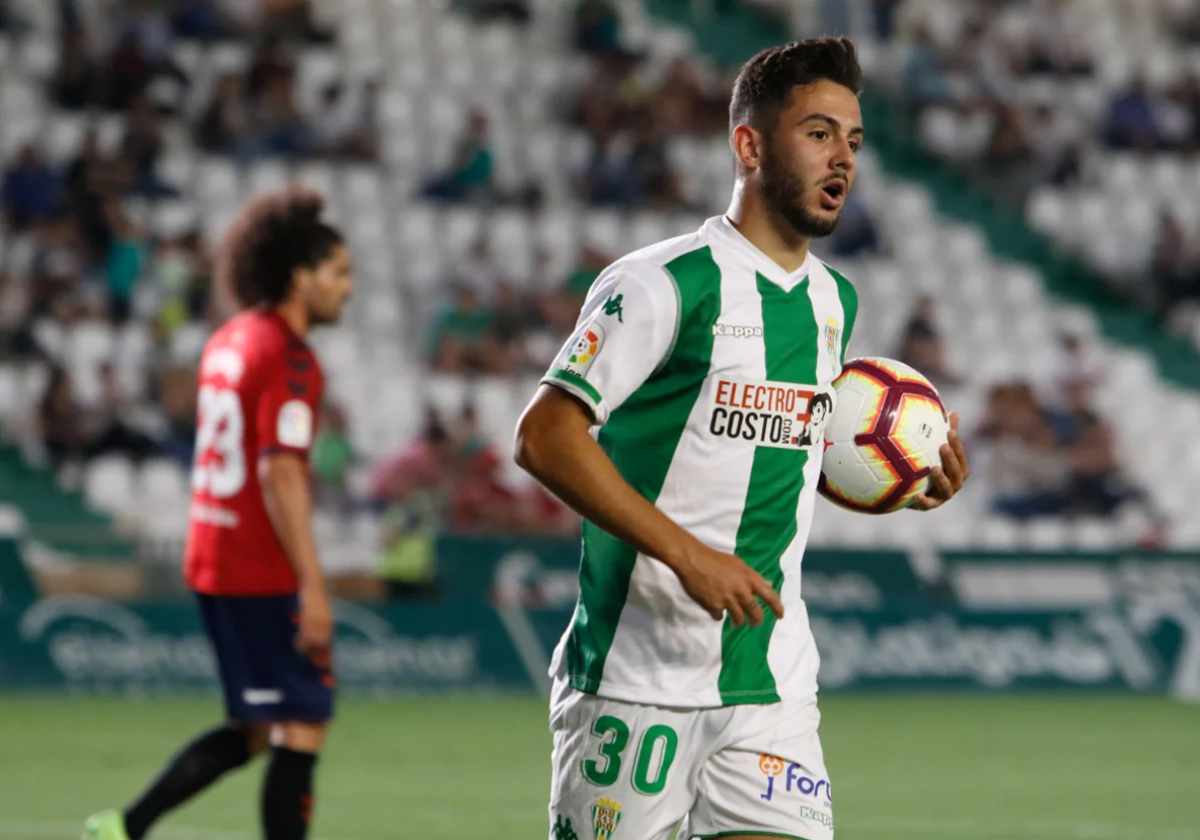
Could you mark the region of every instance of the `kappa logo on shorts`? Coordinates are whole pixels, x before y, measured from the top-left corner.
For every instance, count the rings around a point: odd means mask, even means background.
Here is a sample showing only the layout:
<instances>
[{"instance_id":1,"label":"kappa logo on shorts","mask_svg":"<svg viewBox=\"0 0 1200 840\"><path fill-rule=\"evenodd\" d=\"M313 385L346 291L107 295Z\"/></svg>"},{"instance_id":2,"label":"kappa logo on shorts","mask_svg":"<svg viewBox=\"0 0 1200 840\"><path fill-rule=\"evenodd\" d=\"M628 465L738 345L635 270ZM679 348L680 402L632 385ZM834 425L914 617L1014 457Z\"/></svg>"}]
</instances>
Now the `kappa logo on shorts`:
<instances>
[{"instance_id":1,"label":"kappa logo on shorts","mask_svg":"<svg viewBox=\"0 0 1200 840\"><path fill-rule=\"evenodd\" d=\"M276 689L245 689L243 692L243 701L248 705L272 705L281 703L283 700L283 691Z\"/></svg>"},{"instance_id":2,"label":"kappa logo on shorts","mask_svg":"<svg viewBox=\"0 0 1200 840\"><path fill-rule=\"evenodd\" d=\"M785 790L790 793L793 789L801 795L819 798L823 795L826 801L832 802L832 791L830 783L823 779L814 779L803 774L800 764L793 763L786 765ZM759 768L767 778L767 792L759 794L762 800L771 801L774 793L774 779L784 773L784 762L781 758L763 753L759 758Z\"/></svg>"},{"instance_id":3,"label":"kappa logo on shorts","mask_svg":"<svg viewBox=\"0 0 1200 840\"><path fill-rule=\"evenodd\" d=\"M603 797L597 799L592 807L593 825L595 840L610 840L618 827L622 816L620 803L612 799Z\"/></svg>"}]
</instances>

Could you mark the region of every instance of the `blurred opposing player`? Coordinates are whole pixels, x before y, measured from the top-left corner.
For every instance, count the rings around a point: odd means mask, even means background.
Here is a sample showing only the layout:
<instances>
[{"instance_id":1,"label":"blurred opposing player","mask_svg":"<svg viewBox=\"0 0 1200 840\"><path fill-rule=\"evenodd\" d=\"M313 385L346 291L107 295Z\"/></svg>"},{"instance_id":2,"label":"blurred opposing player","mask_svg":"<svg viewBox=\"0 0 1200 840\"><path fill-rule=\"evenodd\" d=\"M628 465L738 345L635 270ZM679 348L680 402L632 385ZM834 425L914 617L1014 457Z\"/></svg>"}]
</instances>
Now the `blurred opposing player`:
<instances>
[{"instance_id":1,"label":"blurred opposing player","mask_svg":"<svg viewBox=\"0 0 1200 840\"><path fill-rule=\"evenodd\" d=\"M218 256L218 282L227 284L244 308L210 338L200 362L196 451L185 569L188 585L197 595L204 624L214 647L224 698L227 721L184 747L136 802L122 812L108 811L89 818L83 835L91 840L141 840L156 820L271 746L261 797L261 815L265 840L301 840L306 836L312 805L314 768L333 710L334 679L331 668L332 613L310 528L310 493L307 461L323 389L322 372L305 338L312 326L338 321L352 288L350 259L341 233L320 219L321 199L308 191L288 190L262 196L244 208L227 233Z\"/></svg>"},{"instance_id":2,"label":"blurred opposing player","mask_svg":"<svg viewBox=\"0 0 1200 840\"><path fill-rule=\"evenodd\" d=\"M824 37L762 52L741 69L731 101L731 137L737 180L727 215L709 219L699 231L632 253L609 267L591 288L577 327L519 423L517 461L584 517L580 602L553 659L551 838L668 840L682 820L681 838L829 840L833 835L832 795L818 734L817 655L801 593L800 568L813 514L824 447L823 432L859 304L852 284L809 252L810 239L831 234L853 183L863 128L857 95L862 77L851 41ZM968 473L955 419L934 490L917 501L921 508L936 507L955 494Z\"/></svg>"}]
</instances>

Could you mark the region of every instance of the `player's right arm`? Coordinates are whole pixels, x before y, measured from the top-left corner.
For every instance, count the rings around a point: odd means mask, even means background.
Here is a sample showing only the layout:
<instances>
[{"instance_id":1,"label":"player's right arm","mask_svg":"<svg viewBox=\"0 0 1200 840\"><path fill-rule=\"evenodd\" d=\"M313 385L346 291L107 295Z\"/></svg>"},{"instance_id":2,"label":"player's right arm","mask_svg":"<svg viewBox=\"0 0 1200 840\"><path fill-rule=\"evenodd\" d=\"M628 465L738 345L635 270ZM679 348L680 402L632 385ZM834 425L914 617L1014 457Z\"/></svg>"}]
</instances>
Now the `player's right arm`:
<instances>
[{"instance_id":1,"label":"player's right arm","mask_svg":"<svg viewBox=\"0 0 1200 840\"><path fill-rule=\"evenodd\" d=\"M736 556L712 550L688 533L628 484L589 431L592 426L606 422L609 414L654 372L668 354L677 334L678 303L671 280L656 265L634 273L617 267L596 282L586 302L577 328L518 424L515 446L516 462L582 516L645 555L661 561L676 573L685 591L718 621L728 611L733 624L758 624L764 615L756 595L780 618L784 607L772 586Z\"/></svg>"}]
</instances>

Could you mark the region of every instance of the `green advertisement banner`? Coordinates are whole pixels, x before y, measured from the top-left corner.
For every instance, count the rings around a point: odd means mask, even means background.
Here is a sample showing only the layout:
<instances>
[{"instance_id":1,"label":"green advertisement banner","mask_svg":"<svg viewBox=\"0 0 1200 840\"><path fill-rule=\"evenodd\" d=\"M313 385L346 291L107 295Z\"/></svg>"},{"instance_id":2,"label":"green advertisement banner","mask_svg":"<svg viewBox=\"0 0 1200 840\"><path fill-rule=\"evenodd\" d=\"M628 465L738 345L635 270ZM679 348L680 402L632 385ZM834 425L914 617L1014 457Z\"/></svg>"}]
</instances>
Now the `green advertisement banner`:
<instances>
[{"instance_id":1,"label":"green advertisement banner","mask_svg":"<svg viewBox=\"0 0 1200 840\"><path fill-rule=\"evenodd\" d=\"M813 552L805 560L804 592L821 660L821 690L968 690L1093 689L1159 693L1200 701L1200 558L1184 555L945 555L936 566L925 560L921 576L905 552ZM335 665L341 686L350 692L547 690L550 653L571 619L577 591L578 544L563 541L443 540L439 549L439 598L430 602L376 604L336 603ZM118 603L84 595L12 597L0 600L0 689L43 688L114 691L206 691L216 685L213 659L193 602Z\"/></svg>"}]
</instances>

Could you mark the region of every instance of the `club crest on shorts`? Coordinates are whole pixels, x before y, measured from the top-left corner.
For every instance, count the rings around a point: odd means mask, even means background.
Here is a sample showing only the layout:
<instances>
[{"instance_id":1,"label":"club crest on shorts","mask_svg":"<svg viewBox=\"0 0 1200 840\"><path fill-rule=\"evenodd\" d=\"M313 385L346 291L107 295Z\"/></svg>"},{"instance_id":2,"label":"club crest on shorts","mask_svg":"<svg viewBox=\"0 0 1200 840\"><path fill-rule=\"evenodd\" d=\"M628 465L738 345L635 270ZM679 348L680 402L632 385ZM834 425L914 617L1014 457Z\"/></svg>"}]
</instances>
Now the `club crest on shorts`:
<instances>
[{"instance_id":1,"label":"club crest on shorts","mask_svg":"<svg viewBox=\"0 0 1200 840\"><path fill-rule=\"evenodd\" d=\"M773 785L775 777L780 775L784 769L784 763L782 759L776 756L765 754L761 754L759 760L759 768L767 778L767 789L765 793L760 794L760 798L767 801L771 800L773 793Z\"/></svg>"},{"instance_id":2,"label":"club crest on shorts","mask_svg":"<svg viewBox=\"0 0 1200 840\"><path fill-rule=\"evenodd\" d=\"M620 804L613 799L601 797L597 799L592 807L593 824L595 840L610 840L617 828L622 817Z\"/></svg>"}]
</instances>

